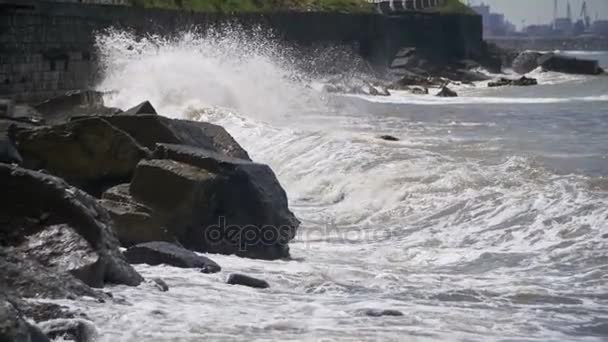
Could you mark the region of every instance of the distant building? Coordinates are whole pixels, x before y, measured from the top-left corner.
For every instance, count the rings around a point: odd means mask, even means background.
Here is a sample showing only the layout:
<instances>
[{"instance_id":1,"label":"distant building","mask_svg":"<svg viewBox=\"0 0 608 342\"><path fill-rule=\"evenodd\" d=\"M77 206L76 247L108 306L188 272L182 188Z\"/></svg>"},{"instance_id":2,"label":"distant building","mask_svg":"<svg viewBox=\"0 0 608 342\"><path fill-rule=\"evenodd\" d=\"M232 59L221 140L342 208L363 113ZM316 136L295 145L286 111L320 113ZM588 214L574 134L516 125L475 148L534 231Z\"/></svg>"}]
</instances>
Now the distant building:
<instances>
[{"instance_id":1,"label":"distant building","mask_svg":"<svg viewBox=\"0 0 608 342\"><path fill-rule=\"evenodd\" d=\"M553 27L550 25L530 25L523 28L523 32L530 36L548 36L553 34Z\"/></svg>"},{"instance_id":2,"label":"distant building","mask_svg":"<svg viewBox=\"0 0 608 342\"><path fill-rule=\"evenodd\" d=\"M554 28L556 32L557 33L568 34L568 35L572 32L573 28L573 23L571 19L569 18L556 18L554 21Z\"/></svg>"},{"instance_id":3,"label":"distant building","mask_svg":"<svg viewBox=\"0 0 608 342\"><path fill-rule=\"evenodd\" d=\"M608 36L608 20L597 20L592 24L591 29L591 31L596 34L601 35Z\"/></svg>"},{"instance_id":4,"label":"distant building","mask_svg":"<svg viewBox=\"0 0 608 342\"><path fill-rule=\"evenodd\" d=\"M500 13L495 13L491 12L490 6L482 3L481 5L475 6L470 6L474 11L482 17L484 32L484 36L502 36L510 33L515 31L515 25L506 20L504 14Z\"/></svg>"}]
</instances>

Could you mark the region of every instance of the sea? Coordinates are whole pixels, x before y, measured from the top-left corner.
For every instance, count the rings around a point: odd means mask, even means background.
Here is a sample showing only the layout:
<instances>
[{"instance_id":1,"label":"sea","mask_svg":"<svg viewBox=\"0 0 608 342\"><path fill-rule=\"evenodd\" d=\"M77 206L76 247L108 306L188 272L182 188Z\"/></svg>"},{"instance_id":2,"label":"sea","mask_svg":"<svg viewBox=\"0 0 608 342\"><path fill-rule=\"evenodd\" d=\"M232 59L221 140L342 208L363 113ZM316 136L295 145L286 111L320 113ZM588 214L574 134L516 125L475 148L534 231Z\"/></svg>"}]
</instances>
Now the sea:
<instances>
[{"instance_id":1,"label":"sea","mask_svg":"<svg viewBox=\"0 0 608 342\"><path fill-rule=\"evenodd\" d=\"M222 272L211 275L176 267L139 265L135 268L146 278L161 277L171 289L161 293L149 282L138 287L114 286L106 288L116 300L104 303L86 299L59 302L85 312L97 327L98 341L568 341L608 341L608 76L569 75L536 70L527 76L538 78L539 86L487 88L487 82L451 86L460 97L448 98L420 95L394 90L390 97L330 94L321 91L325 78L297 71L293 54L286 55L279 44L262 38L246 39L239 35L199 35L190 31L173 38L152 37L137 39L127 32L113 31L99 36L97 42L103 64L103 80L97 87L108 92L107 104L126 109L148 99L163 116L221 124L249 152L253 160L270 165L286 191L291 209L302 222L298 235L291 245L292 261L263 261L223 255L206 255L222 266ZM225 284L228 273L242 273L266 280L271 288L263 290ZM596 59L608 69L608 52L559 51L566 55ZM403 316L369 317L369 310L399 310ZM380 135L392 135L400 141L382 141Z\"/></svg>"}]
</instances>

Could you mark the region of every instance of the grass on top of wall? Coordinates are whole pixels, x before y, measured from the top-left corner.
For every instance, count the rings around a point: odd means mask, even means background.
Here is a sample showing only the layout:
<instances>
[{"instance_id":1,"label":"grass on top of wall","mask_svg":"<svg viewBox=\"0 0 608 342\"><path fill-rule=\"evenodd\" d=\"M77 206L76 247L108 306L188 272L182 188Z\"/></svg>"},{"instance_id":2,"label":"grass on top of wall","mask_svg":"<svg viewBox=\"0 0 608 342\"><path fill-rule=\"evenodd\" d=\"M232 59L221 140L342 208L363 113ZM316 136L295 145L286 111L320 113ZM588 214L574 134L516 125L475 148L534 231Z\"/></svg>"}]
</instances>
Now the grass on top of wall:
<instances>
[{"instance_id":1,"label":"grass on top of wall","mask_svg":"<svg viewBox=\"0 0 608 342\"><path fill-rule=\"evenodd\" d=\"M445 4L439 7L426 10L428 12L446 14L464 14L473 15L477 14L469 7L460 0L447 0Z\"/></svg>"},{"instance_id":2,"label":"grass on top of wall","mask_svg":"<svg viewBox=\"0 0 608 342\"><path fill-rule=\"evenodd\" d=\"M373 6L365 0L130 0L131 5L139 7L189 10L205 12L221 12L225 13L236 12L262 12L292 10L295 11L314 11L364 13L373 11Z\"/></svg>"}]
</instances>

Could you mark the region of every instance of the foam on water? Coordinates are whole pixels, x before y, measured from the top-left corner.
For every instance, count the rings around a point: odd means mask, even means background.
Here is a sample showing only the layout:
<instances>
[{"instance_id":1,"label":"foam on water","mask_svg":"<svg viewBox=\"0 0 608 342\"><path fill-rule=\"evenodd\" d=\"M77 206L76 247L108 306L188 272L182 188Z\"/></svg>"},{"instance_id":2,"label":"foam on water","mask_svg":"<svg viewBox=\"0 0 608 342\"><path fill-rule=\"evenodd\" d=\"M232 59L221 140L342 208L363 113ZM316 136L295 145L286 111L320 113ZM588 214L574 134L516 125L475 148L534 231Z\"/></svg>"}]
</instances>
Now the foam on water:
<instances>
[{"instance_id":1,"label":"foam on water","mask_svg":"<svg viewBox=\"0 0 608 342\"><path fill-rule=\"evenodd\" d=\"M514 125L531 131L543 117L531 115L528 123L518 124L523 115L484 104L501 103L555 102L560 99L509 98L501 100L500 91L491 97L472 96L464 100L407 98L422 104L468 104L475 101L476 107L429 106L351 109L306 86L274 44L260 36L246 39L239 35L205 36L189 33L171 40L155 37L140 41L118 31L98 38L107 72L100 89L117 91L107 97L110 105L125 108L149 99L163 115L209 121L222 125L250 152L254 160L270 164L288 193L291 207L303 223L292 250L295 261L257 261L228 256L212 255L225 271L214 276L170 267L137 267L146 277L163 277L172 289L166 293L157 292L150 286L111 288L115 296L127 300L125 304L103 304L79 301L68 304L86 309L102 332L102 341L197 341L203 338L217 340L404 340L419 341L442 340L602 340L607 335L608 303L605 284L608 279L606 225L608 218L608 193L590 185L602 183L583 174L550 172L540 155L519 151L522 138L509 139ZM272 289L263 291L223 284L227 274L236 270L268 280ZM374 318L359 315L361 308L400 309L406 316ZM402 140L387 143L376 136L389 133ZM523 137L543 135L544 139L553 138L539 129ZM563 123L572 134L571 122L555 117L552 122ZM589 148L584 157L596 157L599 152ZM604 132L603 120L590 126ZM485 108L489 114L476 114L477 108Z\"/></svg>"}]
</instances>

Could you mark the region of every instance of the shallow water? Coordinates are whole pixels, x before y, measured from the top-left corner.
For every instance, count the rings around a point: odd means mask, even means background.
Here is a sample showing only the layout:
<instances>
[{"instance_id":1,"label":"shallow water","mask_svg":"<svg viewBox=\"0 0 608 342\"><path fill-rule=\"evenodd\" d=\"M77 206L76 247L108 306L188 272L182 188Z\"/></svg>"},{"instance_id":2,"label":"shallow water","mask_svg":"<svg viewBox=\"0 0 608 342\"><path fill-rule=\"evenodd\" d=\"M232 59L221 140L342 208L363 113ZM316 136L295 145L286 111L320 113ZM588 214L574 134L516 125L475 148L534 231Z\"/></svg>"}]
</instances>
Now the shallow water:
<instances>
[{"instance_id":1,"label":"shallow water","mask_svg":"<svg viewBox=\"0 0 608 342\"><path fill-rule=\"evenodd\" d=\"M164 294L145 284L137 288L118 286L110 289L124 304L100 304L83 300L69 305L85 308L100 330L100 341L292 340L497 341L602 341L608 339L608 162L608 78L574 76L535 72L542 85L531 88L458 87L461 97L447 100L428 96L414 96L396 92L390 98L373 97L331 96L316 91L293 75L288 62L269 52L274 46L252 52L237 60L226 57L244 42L188 36L178 41L139 45L137 51L120 49L133 43L130 38L114 34L99 41L106 53L107 75L100 88L120 91L108 98L109 104L126 108L147 98L166 116L195 118L221 124L248 150L254 160L270 164L288 193L291 208L303 222L297 239L291 245L294 261L256 261L231 256L211 255L224 269L214 276L170 267L137 267L145 277L162 277L172 289ZM237 271L260 277L272 284L267 291L223 284L228 273ZM360 314L360 309L399 309L405 316L372 318ZM387 143L376 136L389 133L402 140ZM608 66L608 53L593 56Z\"/></svg>"}]
</instances>

